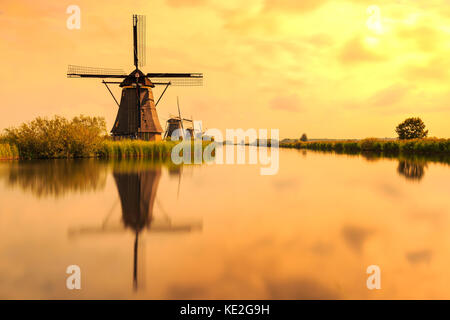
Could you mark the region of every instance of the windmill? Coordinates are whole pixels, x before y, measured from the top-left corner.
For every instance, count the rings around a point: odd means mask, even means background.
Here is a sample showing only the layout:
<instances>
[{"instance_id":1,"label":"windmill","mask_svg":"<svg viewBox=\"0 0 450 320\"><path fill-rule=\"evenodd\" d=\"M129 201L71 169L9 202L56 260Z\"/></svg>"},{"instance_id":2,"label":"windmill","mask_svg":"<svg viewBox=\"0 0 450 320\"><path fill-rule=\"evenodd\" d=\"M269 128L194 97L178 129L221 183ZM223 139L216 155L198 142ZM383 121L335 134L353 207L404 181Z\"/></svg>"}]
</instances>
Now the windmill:
<instances>
[{"instance_id":1,"label":"windmill","mask_svg":"<svg viewBox=\"0 0 450 320\"><path fill-rule=\"evenodd\" d=\"M95 235L102 234L119 233L131 230L135 235L133 254L133 286L136 291L138 288L138 254L139 236L145 230L149 232L180 233L186 233L202 229L202 224L194 222L186 223L173 223L156 199L156 195L161 175L161 168L155 167L141 170L126 171L119 169L113 171L114 178L118 191L122 212L121 223L115 223L110 219L111 215L114 211L117 201L113 206L100 226L90 226L73 228L69 229L69 237L73 238L84 235ZM162 218L156 219L154 215L154 206L155 202L159 204L161 213L164 214ZM180 170L178 174L182 174Z\"/></svg>"},{"instance_id":2,"label":"windmill","mask_svg":"<svg viewBox=\"0 0 450 320\"><path fill-rule=\"evenodd\" d=\"M194 130L193 123L193 119L182 118L180 108L179 102L179 98L177 97L178 116L172 116L168 119L166 123L166 127L164 135L164 139L171 137L176 130L180 130L182 133L182 138L185 139L186 137L186 132L190 138L193 138ZM184 121L190 123L190 126L185 129L184 125Z\"/></svg>"},{"instance_id":3,"label":"windmill","mask_svg":"<svg viewBox=\"0 0 450 320\"><path fill-rule=\"evenodd\" d=\"M128 76L122 69L95 68L71 65L68 66L67 78L81 78L124 79L121 81L102 81L112 96L119 109L111 132L114 139L122 139L126 138L135 139L140 139L152 141L157 141L161 140L162 129L158 117L156 107L169 86L200 86L203 82L203 73L149 73L145 74L138 68L146 65L146 17L141 15L133 15L133 60L135 68ZM107 84L118 84L122 89L120 104L117 100ZM157 85L166 86L155 103L152 89Z\"/></svg>"}]
</instances>

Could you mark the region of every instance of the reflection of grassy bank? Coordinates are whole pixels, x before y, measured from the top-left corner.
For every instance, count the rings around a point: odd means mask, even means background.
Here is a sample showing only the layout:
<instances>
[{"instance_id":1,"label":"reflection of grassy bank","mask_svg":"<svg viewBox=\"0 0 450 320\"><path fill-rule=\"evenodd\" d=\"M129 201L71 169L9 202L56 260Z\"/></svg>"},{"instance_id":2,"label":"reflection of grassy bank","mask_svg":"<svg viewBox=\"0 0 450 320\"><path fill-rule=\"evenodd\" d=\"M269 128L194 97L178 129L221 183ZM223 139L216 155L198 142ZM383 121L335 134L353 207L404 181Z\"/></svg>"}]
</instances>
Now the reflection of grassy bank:
<instances>
[{"instance_id":1,"label":"reflection of grassy bank","mask_svg":"<svg viewBox=\"0 0 450 320\"><path fill-rule=\"evenodd\" d=\"M18 187L23 190L30 191L37 197L45 197L50 196L61 197L70 192L77 193L82 193L104 189L108 169L104 162L93 159L84 159L76 160L56 159L43 161L15 161L5 164L5 169L0 176L0 180L4 179L9 186Z\"/></svg>"},{"instance_id":2,"label":"reflection of grassy bank","mask_svg":"<svg viewBox=\"0 0 450 320\"><path fill-rule=\"evenodd\" d=\"M124 173L139 172L158 169L162 167L167 168L169 173L180 174L182 165L174 165L171 161L167 161L155 159L134 158L132 159L61 159L39 160L15 161L0 163L0 182L4 181L9 187L17 187L24 191L30 192L35 196L39 198L44 197L54 197L58 198L73 193L77 193L81 194L94 191L103 190L106 184L107 176L110 171Z\"/></svg>"},{"instance_id":3,"label":"reflection of grassy bank","mask_svg":"<svg viewBox=\"0 0 450 320\"><path fill-rule=\"evenodd\" d=\"M318 141L304 142L300 141L289 143L281 143L280 147L288 148L305 149L324 151L334 151L340 153L348 153L371 152L396 155L405 154L443 155L450 155L450 139L438 139L434 138L424 139L402 140L386 140L370 138L359 141L352 140L338 141Z\"/></svg>"}]
</instances>

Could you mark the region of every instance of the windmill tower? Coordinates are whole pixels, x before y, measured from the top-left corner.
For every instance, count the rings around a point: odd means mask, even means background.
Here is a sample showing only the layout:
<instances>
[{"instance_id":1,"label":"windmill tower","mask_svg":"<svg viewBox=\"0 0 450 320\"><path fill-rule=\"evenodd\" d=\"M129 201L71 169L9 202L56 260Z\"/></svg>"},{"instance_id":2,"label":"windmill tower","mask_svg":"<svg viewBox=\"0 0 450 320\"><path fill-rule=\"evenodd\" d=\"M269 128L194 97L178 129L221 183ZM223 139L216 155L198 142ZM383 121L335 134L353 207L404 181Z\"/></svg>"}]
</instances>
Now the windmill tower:
<instances>
[{"instance_id":1,"label":"windmill tower","mask_svg":"<svg viewBox=\"0 0 450 320\"><path fill-rule=\"evenodd\" d=\"M123 70L117 69L97 68L69 65L67 75L70 78L75 77L79 78L124 79L120 82L116 81L102 81L114 99L119 108L111 133L114 139L139 139L151 141L157 141L161 140L161 134L163 131L158 118L156 107L169 86L197 86L202 85L203 77L203 73L149 73L145 74L138 68L146 65L146 20L145 16L139 15L133 15L133 60L135 68L132 72L127 75ZM120 104L116 99L109 88L107 84L118 84L122 89ZM166 86L156 102L155 101L152 89L157 85L161 85Z\"/></svg>"}]
</instances>

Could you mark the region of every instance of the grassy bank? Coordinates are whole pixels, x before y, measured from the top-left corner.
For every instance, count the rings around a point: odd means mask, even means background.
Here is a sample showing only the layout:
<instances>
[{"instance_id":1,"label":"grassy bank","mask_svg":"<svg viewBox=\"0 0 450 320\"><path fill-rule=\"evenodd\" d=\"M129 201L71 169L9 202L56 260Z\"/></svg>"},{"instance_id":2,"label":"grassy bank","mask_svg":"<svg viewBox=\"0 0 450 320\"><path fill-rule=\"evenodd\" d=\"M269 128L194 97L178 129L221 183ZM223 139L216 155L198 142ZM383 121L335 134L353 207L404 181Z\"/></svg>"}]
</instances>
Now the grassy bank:
<instances>
[{"instance_id":1,"label":"grassy bank","mask_svg":"<svg viewBox=\"0 0 450 320\"><path fill-rule=\"evenodd\" d=\"M49 119L40 117L28 123L24 123L18 127L6 129L0 137L0 159L59 159L82 158L144 158L158 160L170 159L172 149L179 142L166 141L152 142L137 140L128 140L112 141L107 134L104 119L99 117L87 117L81 115L70 120L59 116ZM202 151L208 143L203 141Z\"/></svg>"},{"instance_id":2,"label":"grassy bank","mask_svg":"<svg viewBox=\"0 0 450 320\"><path fill-rule=\"evenodd\" d=\"M279 147L287 148L306 149L324 151L334 151L340 153L347 153L370 152L389 154L397 155L402 154L422 154L431 155L435 154L450 155L450 139L442 139L432 138L405 140L387 140L372 138L362 140L324 141L316 141L306 142L300 141L289 143L281 143Z\"/></svg>"},{"instance_id":3,"label":"grassy bank","mask_svg":"<svg viewBox=\"0 0 450 320\"><path fill-rule=\"evenodd\" d=\"M151 159L159 161L163 161L170 160L172 148L180 142L166 141L153 142L137 140L126 140L114 141L106 139L99 143L96 148L89 150L91 152L83 152L75 155L68 152L62 152L55 154L46 154L43 152L37 152L32 154L28 153L21 154L17 146L8 144L0 144L0 160L4 160L25 159L29 160L34 159L60 159L83 158L116 159L130 159L134 158ZM203 150L209 142L203 142L201 150ZM191 154L194 155L194 145L192 142L191 147Z\"/></svg>"}]
</instances>

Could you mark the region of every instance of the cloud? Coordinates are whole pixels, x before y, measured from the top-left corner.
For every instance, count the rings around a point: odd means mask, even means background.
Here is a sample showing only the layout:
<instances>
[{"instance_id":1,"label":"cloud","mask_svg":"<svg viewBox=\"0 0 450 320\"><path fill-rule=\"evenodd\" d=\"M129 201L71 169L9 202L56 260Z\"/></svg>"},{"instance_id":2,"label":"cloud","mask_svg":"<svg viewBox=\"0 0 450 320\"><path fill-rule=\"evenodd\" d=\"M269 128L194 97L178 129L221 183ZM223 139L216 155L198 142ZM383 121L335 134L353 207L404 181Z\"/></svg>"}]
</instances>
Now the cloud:
<instances>
[{"instance_id":1,"label":"cloud","mask_svg":"<svg viewBox=\"0 0 450 320\"><path fill-rule=\"evenodd\" d=\"M238 10L223 10L221 13L224 20L224 28L241 33L244 32L246 33L251 32L260 32L266 35L274 34L279 31L279 24L276 19L277 18L266 12L257 11L257 12L252 11Z\"/></svg>"},{"instance_id":2,"label":"cloud","mask_svg":"<svg viewBox=\"0 0 450 320\"><path fill-rule=\"evenodd\" d=\"M403 40L411 40L416 44L417 48L423 51L427 52L436 50L440 43L441 37L441 33L435 29L429 26L415 26L411 27L405 27L400 29L396 34Z\"/></svg>"},{"instance_id":3,"label":"cloud","mask_svg":"<svg viewBox=\"0 0 450 320\"><path fill-rule=\"evenodd\" d=\"M309 37L307 40L309 43L319 48L332 46L334 42L332 37L329 35L324 33L320 33Z\"/></svg>"},{"instance_id":4,"label":"cloud","mask_svg":"<svg viewBox=\"0 0 450 320\"><path fill-rule=\"evenodd\" d=\"M241 32L257 31L266 34L273 34L278 32L282 24L286 19L286 17L282 17L283 14L288 14L292 13L297 14L308 13L317 9L329 1L327 0L265 0L262 4L254 6L250 5L237 9L222 9L221 14L225 21L224 26L229 29ZM167 1L182 2L184 0L169 0ZM200 0L189 0L192 1L202 1Z\"/></svg>"},{"instance_id":5,"label":"cloud","mask_svg":"<svg viewBox=\"0 0 450 320\"><path fill-rule=\"evenodd\" d=\"M391 106L401 101L407 94L412 88L401 84L395 84L393 85L381 90L376 93L369 99L368 104L372 106L379 107Z\"/></svg>"},{"instance_id":6,"label":"cloud","mask_svg":"<svg viewBox=\"0 0 450 320\"><path fill-rule=\"evenodd\" d=\"M270 104L270 108L277 110L281 110L285 111L296 112L301 111L301 107L299 99L297 95L293 94L292 95L284 96L278 96L271 100Z\"/></svg>"},{"instance_id":7,"label":"cloud","mask_svg":"<svg viewBox=\"0 0 450 320\"><path fill-rule=\"evenodd\" d=\"M264 8L265 11L273 11L271 10L279 11L296 12L294 13L303 12L307 12L315 10L325 4L329 0L266 0Z\"/></svg>"},{"instance_id":8,"label":"cloud","mask_svg":"<svg viewBox=\"0 0 450 320\"><path fill-rule=\"evenodd\" d=\"M171 7L195 7L205 5L207 2L207 0L166 0L167 4Z\"/></svg>"},{"instance_id":9,"label":"cloud","mask_svg":"<svg viewBox=\"0 0 450 320\"><path fill-rule=\"evenodd\" d=\"M364 45L360 37L355 37L348 41L342 48L339 54L339 61L343 64L348 65L361 63L368 62L377 62L381 61L386 60L386 57L375 52Z\"/></svg>"},{"instance_id":10,"label":"cloud","mask_svg":"<svg viewBox=\"0 0 450 320\"><path fill-rule=\"evenodd\" d=\"M403 73L407 79L411 79L415 81L425 80L428 81L441 81L447 79L448 75L448 71L447 71L450 66L450 61L446 58L441 57L437 57L430 60L425 64L419 65L410 65L405 68Z\"/></svg>"}]
</instances>

